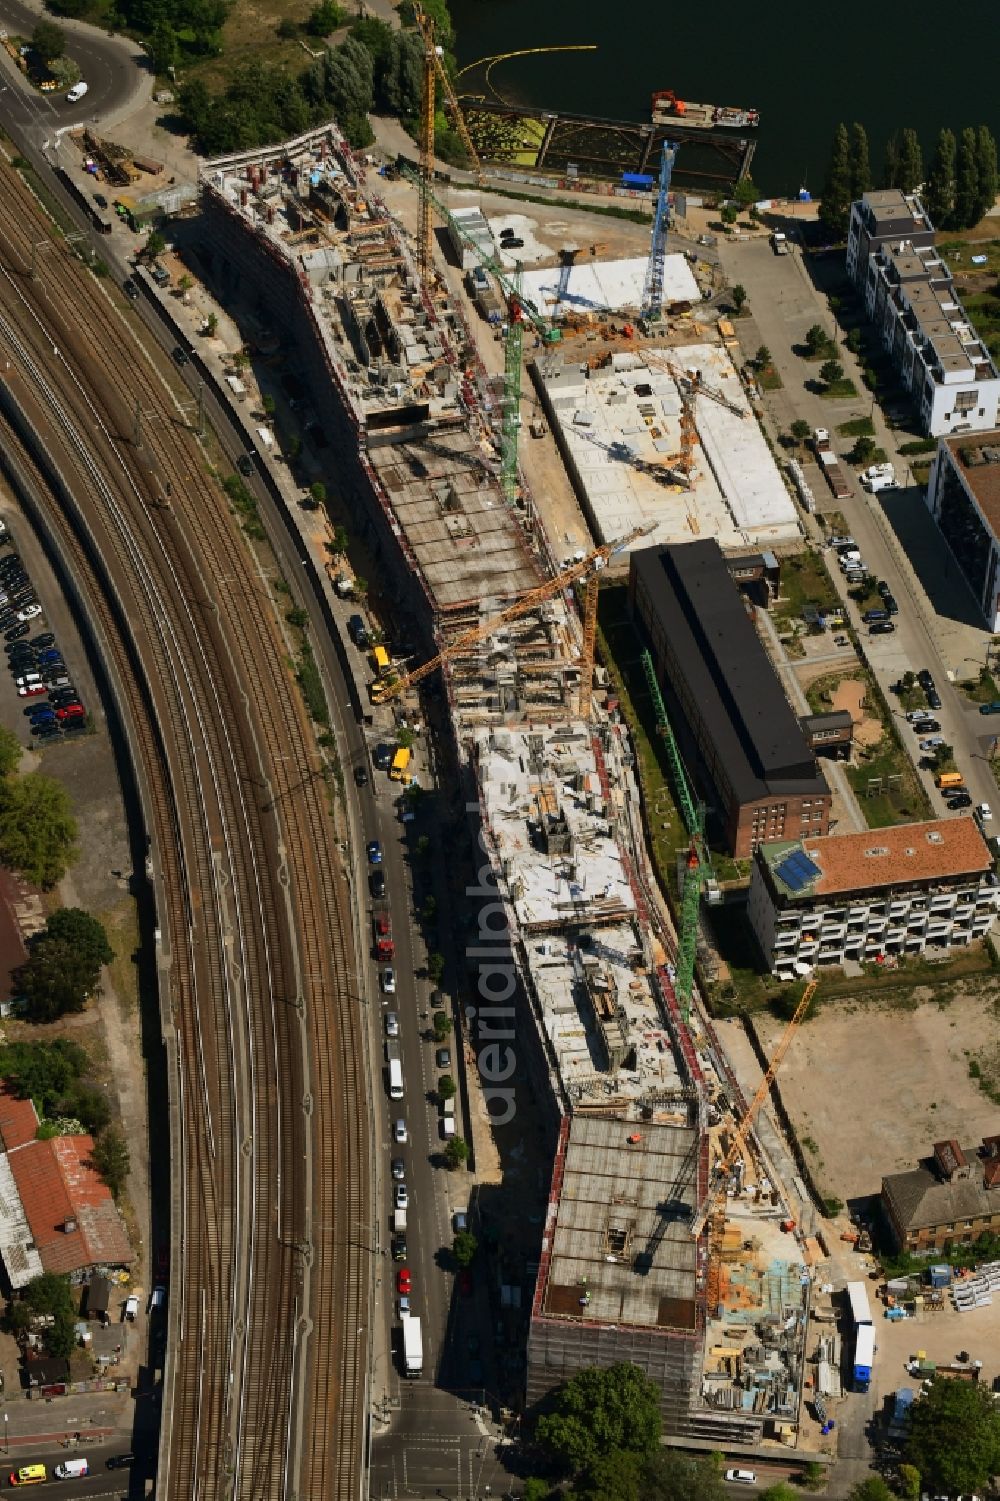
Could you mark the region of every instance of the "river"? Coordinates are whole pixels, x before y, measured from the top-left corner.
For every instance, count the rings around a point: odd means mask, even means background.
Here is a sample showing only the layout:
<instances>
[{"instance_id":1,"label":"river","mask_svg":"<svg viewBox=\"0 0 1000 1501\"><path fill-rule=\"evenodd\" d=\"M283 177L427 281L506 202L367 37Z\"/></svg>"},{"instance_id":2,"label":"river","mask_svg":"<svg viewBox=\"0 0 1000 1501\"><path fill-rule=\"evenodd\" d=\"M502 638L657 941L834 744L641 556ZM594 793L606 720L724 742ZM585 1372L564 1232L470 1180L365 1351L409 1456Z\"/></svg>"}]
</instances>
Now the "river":
<instances>
[{"instance_id":1,"label":"river","mask_svg":"<svg viewBox=\"0 0 1000 1501\"><path fill-rule=\"evenodd\" d=\"M940 127L986 123L1000 137L1000 93L995 83L996 20L969 12L971 29L947 24L939 3L914 0L902 11L865 0L844 0L827 8L770 0L753 6L733 0L715 0L711 10L655 0L483 0L450 0L460 64L521 48L597 43L597 52L553 54L514 59L493 66L491 82L508 102L618 119L647 120L653 89L673 89L679 96L720 105L757 107L762 117L752 175L763 195L791 196L803 185L818 195L836 122L858 120L868 128L876 182L880 176L885 139L896 127L917 127L928 160Z\"/></svg>"}]
</instances>

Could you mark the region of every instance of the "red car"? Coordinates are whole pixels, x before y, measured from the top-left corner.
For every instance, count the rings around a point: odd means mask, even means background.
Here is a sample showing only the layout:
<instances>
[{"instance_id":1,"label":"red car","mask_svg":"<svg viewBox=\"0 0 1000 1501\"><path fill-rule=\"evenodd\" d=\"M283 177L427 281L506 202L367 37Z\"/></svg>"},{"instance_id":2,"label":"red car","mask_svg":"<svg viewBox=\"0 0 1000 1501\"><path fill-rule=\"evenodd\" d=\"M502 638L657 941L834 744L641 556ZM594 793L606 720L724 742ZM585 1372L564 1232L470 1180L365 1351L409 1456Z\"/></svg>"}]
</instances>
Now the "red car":
<instances>
[{"instance_id":1,"label":"red car","mask_svg":"<svg viewBox=\"0 0 1000 1501\"><path fill-rule=\"evenodd\" d=\"M409 1295L412 1291L412 1279L410 1271L408 1267L404 1265L397 1270L397 1291L399 1295Z\"/></svg>"},{"instance_id":2,"label":"red car","mask_svg":"<svg viewBox=\"0 0 1000 1501\"><path fill-rule=\"evenodd\" d=\"M75 704L56 709L56 717L60 720L82 717L85 712L82 705Z\"/></svg>"},{"instance_id":3,"label":"red car","mask_svg":"<svg viewBox=\"0 0 1000 1501\"><path fill-rule=\"evenodd\" d=\"M48 690L45 684L33 684L18 686L18 695L23 698L28 698L46 694Z\"/></svg>"},{"instance_id":4,"label":"red car","mask_svg":"<svg viewBox=\"0 0 1000 1501\"><path fill-rule=\"evenodd\" d=\"M471 1272L467 1269L463 1269L459 1274L458 1279L459 1290L464 1294L471 1294L473 1289L473 1281Z\"/></svg>"}]
</instances>

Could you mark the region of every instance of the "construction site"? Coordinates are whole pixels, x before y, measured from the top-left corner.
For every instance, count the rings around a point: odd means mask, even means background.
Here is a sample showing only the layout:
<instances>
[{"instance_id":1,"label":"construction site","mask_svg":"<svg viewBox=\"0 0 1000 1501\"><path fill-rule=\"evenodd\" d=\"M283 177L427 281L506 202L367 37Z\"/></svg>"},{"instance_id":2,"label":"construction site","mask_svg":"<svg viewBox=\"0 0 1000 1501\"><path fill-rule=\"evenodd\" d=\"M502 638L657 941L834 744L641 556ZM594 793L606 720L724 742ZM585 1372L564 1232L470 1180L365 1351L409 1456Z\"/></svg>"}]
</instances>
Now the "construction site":
<instances>
[{"instance_id":1,"label":"construction site","mask_svg":"<svg viewBox=\"0 0 1000 1501\"><path fill-rule=\"evenodd\" d=\"M203 266L254 355L271 360L293 350L303 394L298 413L308 440L331 453L330 478L392 595L419 625L416 659L392 665L371 684L372 708L405 702L428 673L441 668L459 760L474 791L476 833L491 863L519 984L517 1002L535 1033L528 1069L544 1081L558 1135L529 1334L526 1394L533 1401L582 1365L632 1359L660 1384L667 1431L753 1447L763 1440L795 1441L809 1295L776 1178L762 1162L749 1132L762 1096L744 1103L716 1045L690 1028L699 899L714 883L691 790L683 800L693 848L676 946L650 893L630 738L614 703L594 694L597 578L622 552L672 525L688 537L701 526L742 546L776 536L786 520L753 415L722 346L691 342L689 286L665 255L673 148L663 146L649 260L633 277L635 323L649 330L648 345L610 327L610 311L571 307L574 257L563 257L552 291L534 302L478 217L455 219L436 194L432 120L424 124L416 235L391 214L335 128L324 128L278 147L207 163L202 172ZM616 474L649 465L659 506L591 507L592 542L557 565L542 502L529 494L519 459L524 334L533 335L554 425L582 429L558 398L557 358L577 412L599 391L608 410L631 403L620 437L607 427ZM434 212L475 257L506 306L503 388L482 369L465 302L435 268ZM428 43L425 78L432 102L440 61ZM594 345L625 339L630 348L593 361ZM664 712L663 729L684 777Z\"/></svg>"}]
</instances>

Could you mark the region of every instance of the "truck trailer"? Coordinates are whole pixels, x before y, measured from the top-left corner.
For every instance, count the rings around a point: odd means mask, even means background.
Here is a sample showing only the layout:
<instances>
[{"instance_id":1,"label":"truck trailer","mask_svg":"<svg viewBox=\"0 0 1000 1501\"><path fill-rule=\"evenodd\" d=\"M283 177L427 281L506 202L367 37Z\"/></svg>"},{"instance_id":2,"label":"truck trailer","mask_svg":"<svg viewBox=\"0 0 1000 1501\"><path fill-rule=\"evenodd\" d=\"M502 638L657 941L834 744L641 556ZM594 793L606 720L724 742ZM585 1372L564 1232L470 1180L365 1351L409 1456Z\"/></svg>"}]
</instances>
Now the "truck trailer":
<instances>
[{"instance_id":1,"label":"truck trailer","mask_svg":"<svg viewBox=\"0 0 1000 1501\"><path fill-rule=\"evenodd\" d=\"M813 433L813 444L816 455L831 490L835 497L839 499L849 498L852 493L846 472L842 468L836 455L832 450L829 431L824 428L816 428Z\"/></svg>"},{"instance_id":2,"label":"truck trailer","mask_svg":"<svg viewBox=\"0 0 1000 1501\"><path fill-rule=\"evenodd\" d=\"M405 1312L402 1317L404 1374L408 1378L420 1377L423 1370L422 1334L419 1317Z\"/></svg>"},{"instance_id":3,"label":"truck trailer","mask_svg":"<svg viewBox=\"0 0 1000 1501\"><path fill-rule=\"evenodd\" d=\"M874 1327L870 1324L859 1325L856 1331L853 1372L853 1387L856 1392L868 1392L870 1385L875 1353L874 1334Z\"/></svg>"}]
</instances>

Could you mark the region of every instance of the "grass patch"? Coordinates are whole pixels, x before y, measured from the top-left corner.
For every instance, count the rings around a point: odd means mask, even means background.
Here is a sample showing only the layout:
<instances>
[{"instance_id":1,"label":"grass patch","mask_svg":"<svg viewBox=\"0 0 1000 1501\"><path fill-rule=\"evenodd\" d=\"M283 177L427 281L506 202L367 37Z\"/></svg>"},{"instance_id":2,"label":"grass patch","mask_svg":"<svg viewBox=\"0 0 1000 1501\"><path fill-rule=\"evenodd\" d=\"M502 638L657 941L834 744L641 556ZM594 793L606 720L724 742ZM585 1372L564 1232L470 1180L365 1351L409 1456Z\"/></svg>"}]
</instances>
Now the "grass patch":
<instances>
[{"instance_id":1,"label":"grass patch","mask_svg":"<svg viewBox=\"0 0 1000 1501\"><path fill-rule=\"evenodd\" d=\"M655 710L641 662L642 644L627 610L627 588L618 584L600 588L598 607L598 641L600 657L608 671L631 733L637 760L637 770L653 865L662 889L673 897L677 897L677 857L688 850L689 838L676 803L662 740L656 729Z\"/></svg>"},{"instance_id":2,"label":"grass patch","mask_svg":"<svg viewBox=\"0 0 1000 1501\"><path fill-rule=\"evenodd\" d=\"M756 380L761 389L769 391L781 389L783 385L780 375L773 365L769 365L756 372Z\"/></svg>"},{"instance_id":3,"label":"grass patch","mask_svg":"<svg viewBox=\"0 0 1000 1501\"><path fill-rule=\"evenodd\" d=\"M870 417L859 417L839 424L836 429L838 434L845 437L851 437L874 436L874 425Z\"/></svg>"},{"instance_id":4,"label":"grass patch","mask_svg":"<svg viewBox=\"0 0 1000 1501\"><path fill-rule=\"evenodd\" d=\"M319 670L309 643L303 641L296 666L296 679L302 692L308 712L314 723L329 725L329 711Z\"/></svg>"},{"instance_id":5,"label":"grass patch","mask_svg":"<svg viewBox=\"0 0 1000 1501\"><path fill-rule=\"evenodd\" d=\"M921 464L913 463L910 467L910 471L912 475L914 483L922 488L926 488L928 481L931 467L931 463ZM998 347L996 354L1000 359L1000 342L998 342Z\"/></svg>"},{"instance_id":6,"label":"grass patch","mask_svg":"<svg viewBox=\"0 0 1000 1501\"><path fill-rule=\"evenodd\" d=\"M801 619L803 608L813 606L822 611L839 607L839 600L820 552L810 549L804 553L783 561L781 572L781 593L772 610L772 618L779 633Z\"/></svg>"},{"instance_id":7,"label":"grass patch","mask_svg":"<svg viewBox=\"0 0 1000 1501\"><path fill-rule=\"evenodd\" d=\"M933 810L911 761L901 748L894 733L884 727L882 738L877 745L866 750L857 750L858 764L847 769L847 776L869 828L890 827L897 824L932 818ZM875 779L881 779L882 790L869 793L869 788ZM889 777L899 777L890 789ZM868 701L872 705L873 695L869 690Z\"/></svg>"},{"instance_id":8,"label":"grass patch","mask_svg":"<svg viewBox=\"0 0 1000 1501\"><path fill-rule=\"evenodd\" d=\"M980 670L978 679L961 681L958 686L964 695L971 701L979 704L990 703L1000 699L1000 691L993 676L987 668L983 666Z\"/></svg>"},{"instance_id":9,"label":"grass patch","mask_svg":"<svg viewBox=\"0 0 1000 1501\"><path fill-rule=\"evenodd\" d=\"M937 450L938 439L931 437L910 441L899 446L899 454L907 456L919 454L933 453Z\"/></svg>"},{"instance_id":10,"label":"grass patch","mask_svg":"<svg viewBox=\"0 0 1000 1501\"><path fill-rule=\"evenodd\" d=\"M858 393L855 383L849 377L845 377L840 380L823 385L819 393L823 398L838 399L853 397L857 397Z\"/></svg>"},{"instance_id":11,"label":"grass patch","mask_svg":"<svg viewBox=\"0 0 1000 1501\"><path fill-rule=\"evenodd\" d=\"M583 210L589 213L620 219L639 224L649 224L652 217L651 212L589 202L589 195L581 194L580 199L573 201L549 198L538 194L511 191L502 186L485 185L476 190L514 200L542 204L548 207L554 207L577 211Z\"/></svg>"},{"instance_id":12,"label":"grass patch","mask_svg":"<svg viewBox=\"0 0 1000 1501\"><path fill-rule=\"evenodd\" d=\"M71 217L58 201L52 196L45 184L26 158L17 156L13 163L28 188L36 198L47 215L63 234L73 233L77 231L77 226Z\"/></svg>"},{"instance_id":13,"label":"grass patch","mask_svg":"<svg viewBox=\"0 0 1000 1501\"><path fill-rule=\"evenodd\" d=\"M234 513L239 516L242 528L249 539L256 541L265 541L266 533L260 518L256 499L238 474L232 474L227 476L223 482L223 487L233 506Z\"/></svg>"}]
</instances>

